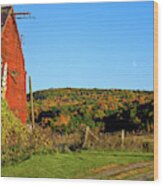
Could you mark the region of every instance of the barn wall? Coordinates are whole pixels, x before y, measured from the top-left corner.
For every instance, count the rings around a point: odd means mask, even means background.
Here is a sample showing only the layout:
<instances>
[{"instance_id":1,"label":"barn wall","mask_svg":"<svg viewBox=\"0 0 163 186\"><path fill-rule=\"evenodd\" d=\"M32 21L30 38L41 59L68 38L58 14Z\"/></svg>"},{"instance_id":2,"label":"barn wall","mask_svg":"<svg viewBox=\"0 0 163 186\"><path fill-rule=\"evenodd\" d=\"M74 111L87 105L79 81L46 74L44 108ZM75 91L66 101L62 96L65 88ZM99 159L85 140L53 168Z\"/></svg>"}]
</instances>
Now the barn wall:
<instances>
[{"instance_id":1,"label":"barn wall","mask_svg":"<svg viewBox=\"0 0 163 186\"><path fill-rule=\"evenodd\" d=\"M6 99L10 108L21 120L24 124L26 121L27 116L26 99L26 73L24 64L24 60L22 52L21 43L19 37L17 28L15 20L10 14L9 16L6 23L1 37L2 44L1 48L2 52L2 67L3 69L3 65L7 62L8 66L7 84ZM13 78L12 74L16 74L15 73L17 74L13 76L16 78Z\"/></svg>"}]
</instances>

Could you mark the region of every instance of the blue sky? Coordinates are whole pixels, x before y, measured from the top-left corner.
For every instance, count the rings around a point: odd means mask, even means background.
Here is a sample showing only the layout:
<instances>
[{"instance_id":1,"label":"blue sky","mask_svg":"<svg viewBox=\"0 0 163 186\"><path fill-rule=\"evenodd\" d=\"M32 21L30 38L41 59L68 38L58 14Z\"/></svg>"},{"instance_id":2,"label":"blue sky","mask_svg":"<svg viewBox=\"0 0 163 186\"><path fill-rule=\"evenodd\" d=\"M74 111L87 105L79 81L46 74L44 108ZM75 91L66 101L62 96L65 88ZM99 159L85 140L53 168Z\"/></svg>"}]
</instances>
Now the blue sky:
<instances>
[{"instance_id":1,"label":"blue sky","mask_svg":"<svg viewBox=\"0 0 163 186\"><path fill-rule=\"evenodd\" d=\"M100 3L83 3L32 5L18 5L14 6L15 12L29 11L36 19L17 19L17 22L20 35L22 34L23 46L27 74L32 76L34 90L65 87L100 88L110 89L111 88L149 90L153 90L153 0L152 2Z\"/></svg>"}]
</instances>

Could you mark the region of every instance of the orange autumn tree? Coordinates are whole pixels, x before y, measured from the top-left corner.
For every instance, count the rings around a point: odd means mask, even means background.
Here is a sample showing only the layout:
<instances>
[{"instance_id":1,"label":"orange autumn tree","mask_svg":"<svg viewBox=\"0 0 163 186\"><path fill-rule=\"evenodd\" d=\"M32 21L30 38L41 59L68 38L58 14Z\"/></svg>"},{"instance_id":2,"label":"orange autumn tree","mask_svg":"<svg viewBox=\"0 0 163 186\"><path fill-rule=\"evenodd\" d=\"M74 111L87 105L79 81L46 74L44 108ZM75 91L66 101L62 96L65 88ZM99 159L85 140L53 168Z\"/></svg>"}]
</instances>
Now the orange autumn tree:
<instances>
[{"instance_id":1,"label":"orange autumn tree","mask_svg":"<svg viewBox=\"0 0 163 186\"><path fill-rule=\"evenodd\" d=\"M64 125L64 126L68 125L68 124L70 120L70 116L62 114L60 114L59 117L58 116L56 123L55 121L55 126L60 126Z\"/></svg>"}]
</instances>

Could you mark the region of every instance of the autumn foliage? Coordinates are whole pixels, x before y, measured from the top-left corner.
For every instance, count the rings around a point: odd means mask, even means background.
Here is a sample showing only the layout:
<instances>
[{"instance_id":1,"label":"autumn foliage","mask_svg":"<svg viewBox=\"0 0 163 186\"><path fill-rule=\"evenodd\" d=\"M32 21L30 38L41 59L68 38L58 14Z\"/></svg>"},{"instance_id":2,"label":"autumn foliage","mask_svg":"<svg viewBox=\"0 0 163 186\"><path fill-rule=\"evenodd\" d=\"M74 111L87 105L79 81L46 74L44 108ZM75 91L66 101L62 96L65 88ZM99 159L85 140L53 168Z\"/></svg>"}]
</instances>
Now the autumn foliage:
<instances>
[{"instance_id":1,"label":"autumn foliage","mask_svg":"<svg viewBox=\"0 0 163 186\"><path fill-rule=\"evenodd\" d=\"M71 133L77 130L82 126L88 126L91 128L99 128L101 131L108 132L120 130L124 128L127 130L131 130L152 132L153 130L154 117L153 112L154 107L153 104L154 100L152 91L144 91L120 90L116 90L112 89L108 90L94 89L81 89L66 88L62 89L51 89L40 91L34 92L34 104L35 108L36 123L45 127L49 126L55 131L62 133ZM30 112L29 115L30 118Z\"/></svg>"}]
</instances>

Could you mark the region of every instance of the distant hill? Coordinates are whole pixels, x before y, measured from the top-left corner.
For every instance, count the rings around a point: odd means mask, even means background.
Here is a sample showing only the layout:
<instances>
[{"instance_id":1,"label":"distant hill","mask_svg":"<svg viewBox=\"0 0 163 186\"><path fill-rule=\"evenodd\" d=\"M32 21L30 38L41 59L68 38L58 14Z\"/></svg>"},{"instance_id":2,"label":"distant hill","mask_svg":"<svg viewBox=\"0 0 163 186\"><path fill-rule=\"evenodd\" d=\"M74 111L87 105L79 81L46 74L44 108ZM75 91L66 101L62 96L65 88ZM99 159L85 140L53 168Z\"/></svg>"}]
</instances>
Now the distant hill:
<instances>
[{"instance_id":1,"label":"distant hill","mask_svg":"<svg viewBox=\"0 0 163 186\"><path fill-rule=\"evenodd\" d=\"M153 112L154 108L154 96L153 91L126 90L114 89L91 89L63 88L58 89L51 89L38 91L34 92L34 102L35 110L36 122L44 127L49 126L54 130L60 132L65 132L70 133L83 127L88 126L92 128L97 128L102 131L112 132L124 128L127 130L136 130L138 131L143 130L148 132L153 131L154 116ZM29 102L29 95L27 95L28 100Z\"/></svg>"}]
</instances>

